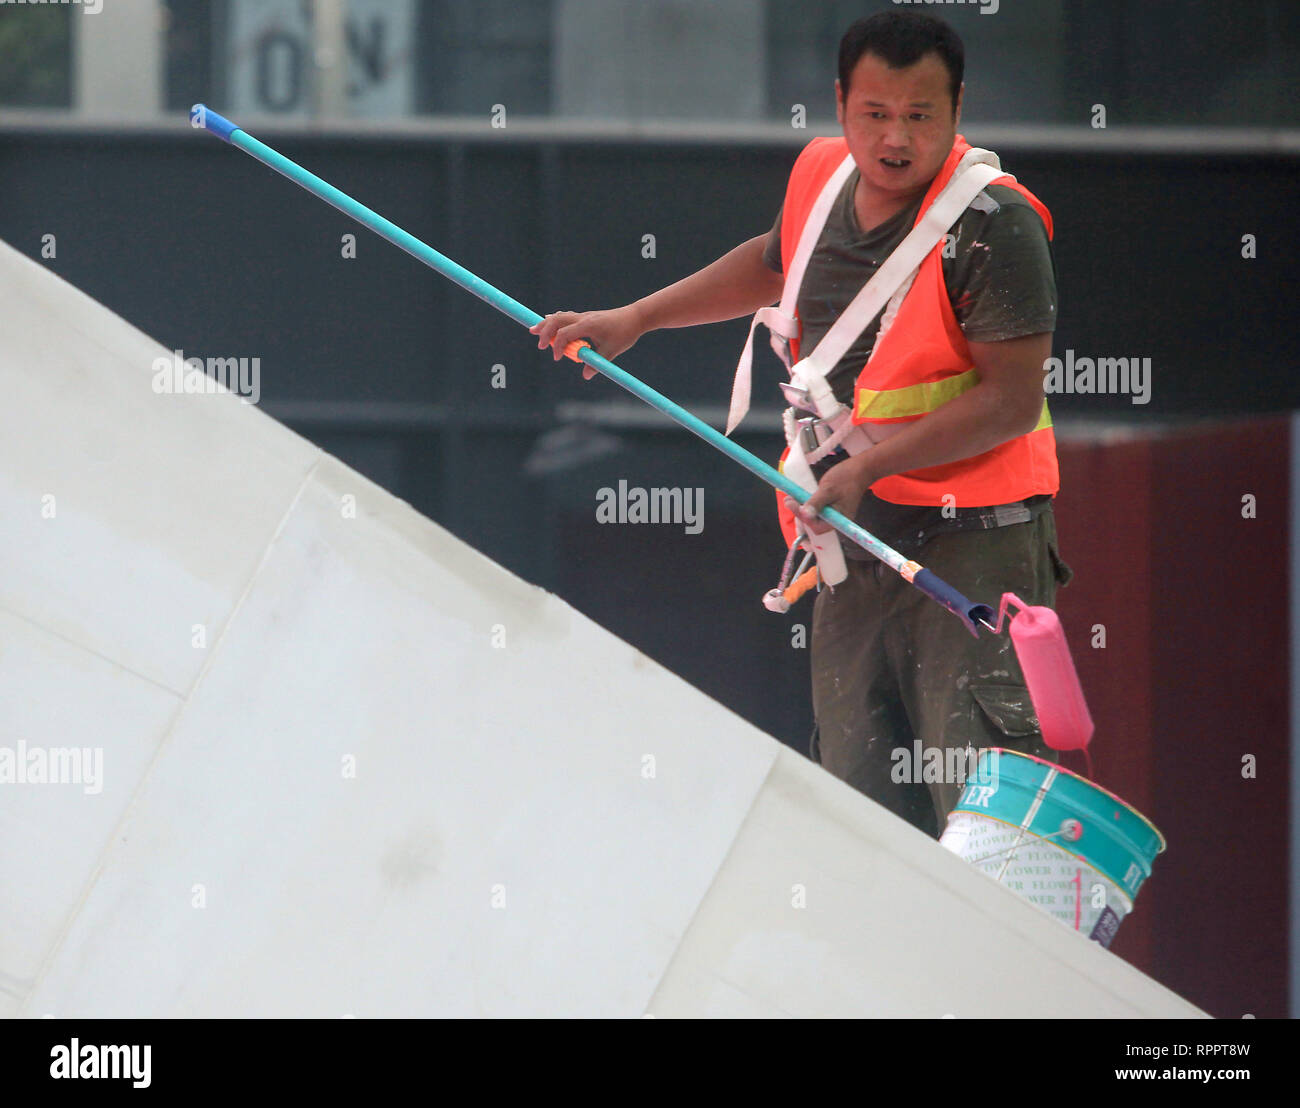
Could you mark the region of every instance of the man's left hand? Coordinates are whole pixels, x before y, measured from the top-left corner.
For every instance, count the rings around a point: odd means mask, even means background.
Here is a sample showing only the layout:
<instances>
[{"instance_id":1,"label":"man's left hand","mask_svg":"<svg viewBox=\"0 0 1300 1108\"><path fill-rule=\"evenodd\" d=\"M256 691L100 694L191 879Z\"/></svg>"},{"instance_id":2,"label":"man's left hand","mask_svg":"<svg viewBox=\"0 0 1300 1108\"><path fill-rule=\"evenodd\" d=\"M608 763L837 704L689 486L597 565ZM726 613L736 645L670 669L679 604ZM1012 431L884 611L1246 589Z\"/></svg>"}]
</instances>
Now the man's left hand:
<instances>
[{"instance_id":1,"label":"man's left hand","mask_svg":"<svg viewBox=\"0 0 1300 1108\"><path fill-rule=\"evenodd\" d=\"M854 517L866 490L878 479L871 472L868 463L869 450L836 464L822 476L815 491L801 507L790 496L785 499L786 507L801 519L810 532L823 533L833 528L816 513L822 508L828 506L837 510L850 519Z\"/></svg>"}]
</instances>

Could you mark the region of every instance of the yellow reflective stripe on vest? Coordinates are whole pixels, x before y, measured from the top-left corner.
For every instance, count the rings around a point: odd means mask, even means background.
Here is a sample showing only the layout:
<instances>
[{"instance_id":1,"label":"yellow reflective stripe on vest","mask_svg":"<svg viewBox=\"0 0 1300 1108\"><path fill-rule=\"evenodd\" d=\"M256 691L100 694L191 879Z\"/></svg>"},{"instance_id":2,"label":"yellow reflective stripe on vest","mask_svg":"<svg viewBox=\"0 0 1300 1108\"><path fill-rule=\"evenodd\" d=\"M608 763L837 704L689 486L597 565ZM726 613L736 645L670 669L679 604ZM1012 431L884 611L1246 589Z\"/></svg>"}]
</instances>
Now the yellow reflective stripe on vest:
<instances>
[{"instance_id":1,"label":"yellow reflective stripe on vest","mask_svg":"<svg viewBox=\"0 0 1300 1108\"><path fill-rule=\"evenodd\" d=\"M944 379L890 390L870 390L860 388L856 390L857 419L885 420L922 416L949 402L978 383L978 372L973 369ZM1052 419L1045 399L1042 414L1034 430L1052 426Z\"/></svg>"},{"instance_id":2,"label":"yellow reflective stripe on vest","mask_svg":"<svg viewBox=\"0 0 1300 1108\"><path fill-rule=\"evenodd\" d=\"M921 416L941 406L978 384L977 370L972 370L933 382L927 382L895 389L876 391L861 388L857 390L857 415L859 419L892 419Z\"/></svg>"}]
</instances>

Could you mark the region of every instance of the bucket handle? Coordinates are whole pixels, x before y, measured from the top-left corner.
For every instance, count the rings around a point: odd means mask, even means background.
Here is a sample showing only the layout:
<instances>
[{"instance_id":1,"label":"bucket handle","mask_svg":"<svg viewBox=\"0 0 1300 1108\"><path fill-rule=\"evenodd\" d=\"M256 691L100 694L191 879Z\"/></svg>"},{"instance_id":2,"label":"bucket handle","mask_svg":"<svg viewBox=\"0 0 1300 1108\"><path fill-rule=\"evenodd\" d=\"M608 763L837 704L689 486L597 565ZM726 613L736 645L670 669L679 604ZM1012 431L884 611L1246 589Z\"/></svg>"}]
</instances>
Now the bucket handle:
<instances>
[{"instance_id":1,"label":"bucket handle","mask_svg":"<svg viewBox=\"0 0 1300 1108\"><path fill-rule=\"evenodd\" d=\"M1069 842L1077 842L1084 832L1080 821L1072 818L1066 818L1058 830L1047 834L1035 834L1036 838L1045 841L1060 837ZM1019 835L1012 845L977 859L967 859L968 865L977 866L1019 849L1028 833L1028 827L1022 825L1019 829ZM995 880L1000 881L1012 859L1009 857Z\"/></svg>"}]
</instances>

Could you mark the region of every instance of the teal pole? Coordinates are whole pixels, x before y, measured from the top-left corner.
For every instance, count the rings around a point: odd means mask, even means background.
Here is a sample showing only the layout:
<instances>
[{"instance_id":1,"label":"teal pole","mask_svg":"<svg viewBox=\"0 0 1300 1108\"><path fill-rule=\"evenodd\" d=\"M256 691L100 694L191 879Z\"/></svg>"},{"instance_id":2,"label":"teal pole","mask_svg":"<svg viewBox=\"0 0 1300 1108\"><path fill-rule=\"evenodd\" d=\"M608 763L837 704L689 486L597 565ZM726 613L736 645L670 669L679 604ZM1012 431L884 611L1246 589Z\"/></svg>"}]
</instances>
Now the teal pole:
<instances>
[{"instance_id":1,"label":"teal pole","mask_svg":"<svg viewBox=\"0 0 1300 1108\"><path fill-rule=\"evenodd\" d=\"M359 202L248 134L228 119L199 103L191 107L191 125L217 135L381 236L527 328L541 321L543 317ZM811 495L803 488L705 422L585 345L571 354L700 437L776 489L803 505ZM975 604L928 570L907 559L835 509L826 506L818 514L837 531L872 554L961 619L973 635L978 635L977 621L991 627L994 616L989 606Z\"/></svg>"}]
</instances>

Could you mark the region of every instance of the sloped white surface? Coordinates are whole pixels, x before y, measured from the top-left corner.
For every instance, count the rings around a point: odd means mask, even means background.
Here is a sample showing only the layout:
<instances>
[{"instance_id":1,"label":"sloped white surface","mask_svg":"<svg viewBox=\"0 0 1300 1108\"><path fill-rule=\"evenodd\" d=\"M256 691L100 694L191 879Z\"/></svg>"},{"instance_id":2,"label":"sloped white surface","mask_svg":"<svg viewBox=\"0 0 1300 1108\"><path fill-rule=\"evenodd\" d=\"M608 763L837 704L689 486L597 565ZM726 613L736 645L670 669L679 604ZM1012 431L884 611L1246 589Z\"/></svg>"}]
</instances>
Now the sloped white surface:
<instances>
[{"instance_id":1,"label":"sloped white surface","mask_svg":"<svg viewBox=\"0 0 1300 1108\"><path fill-rule=\"evenodd\" d=\"M227 395L155 396L150 365L166 351L8 247L0 246L0 441L0 557L0 742L101 747L105 785L97 796L71 785L0 785L0 1014L75 1016L321 1015L1201 1015L1196 1009L1037 911L539 589L527 585L252 408ZM808 906L791 907L796 884Z\"/></svg>"},{"instance_id":2,"label":"sloped white surface","mask_svg":"<svg viewBox=\"0 0 1300 1108\"><path fill-rule=\"evenodd\" d=\"M61 931L138 782L181 705L179 698L115 664L6 612L0 612L0 745L17 752L20 742L43 750L95 746L111 751L100 781L59 785L0 783L0 1013L10 1012L34 982L54 935ZM10 524L1 522L7 544Z\"/></svg>"},{"instance_id":3,"label":"sloped white surface","mask_svg":"<svg viewBox=\"0 0 1300 1108\"><path fill-rule=\"evenodd\" d=\"M844 1016L957 1018L1182 1016L1199 1012L1113 955L1044 914L871 802L784 747L724 865L649 1006L653 1014L742 1017L754 1013L811 1017Z\"/></svg>"}]
</instances>

